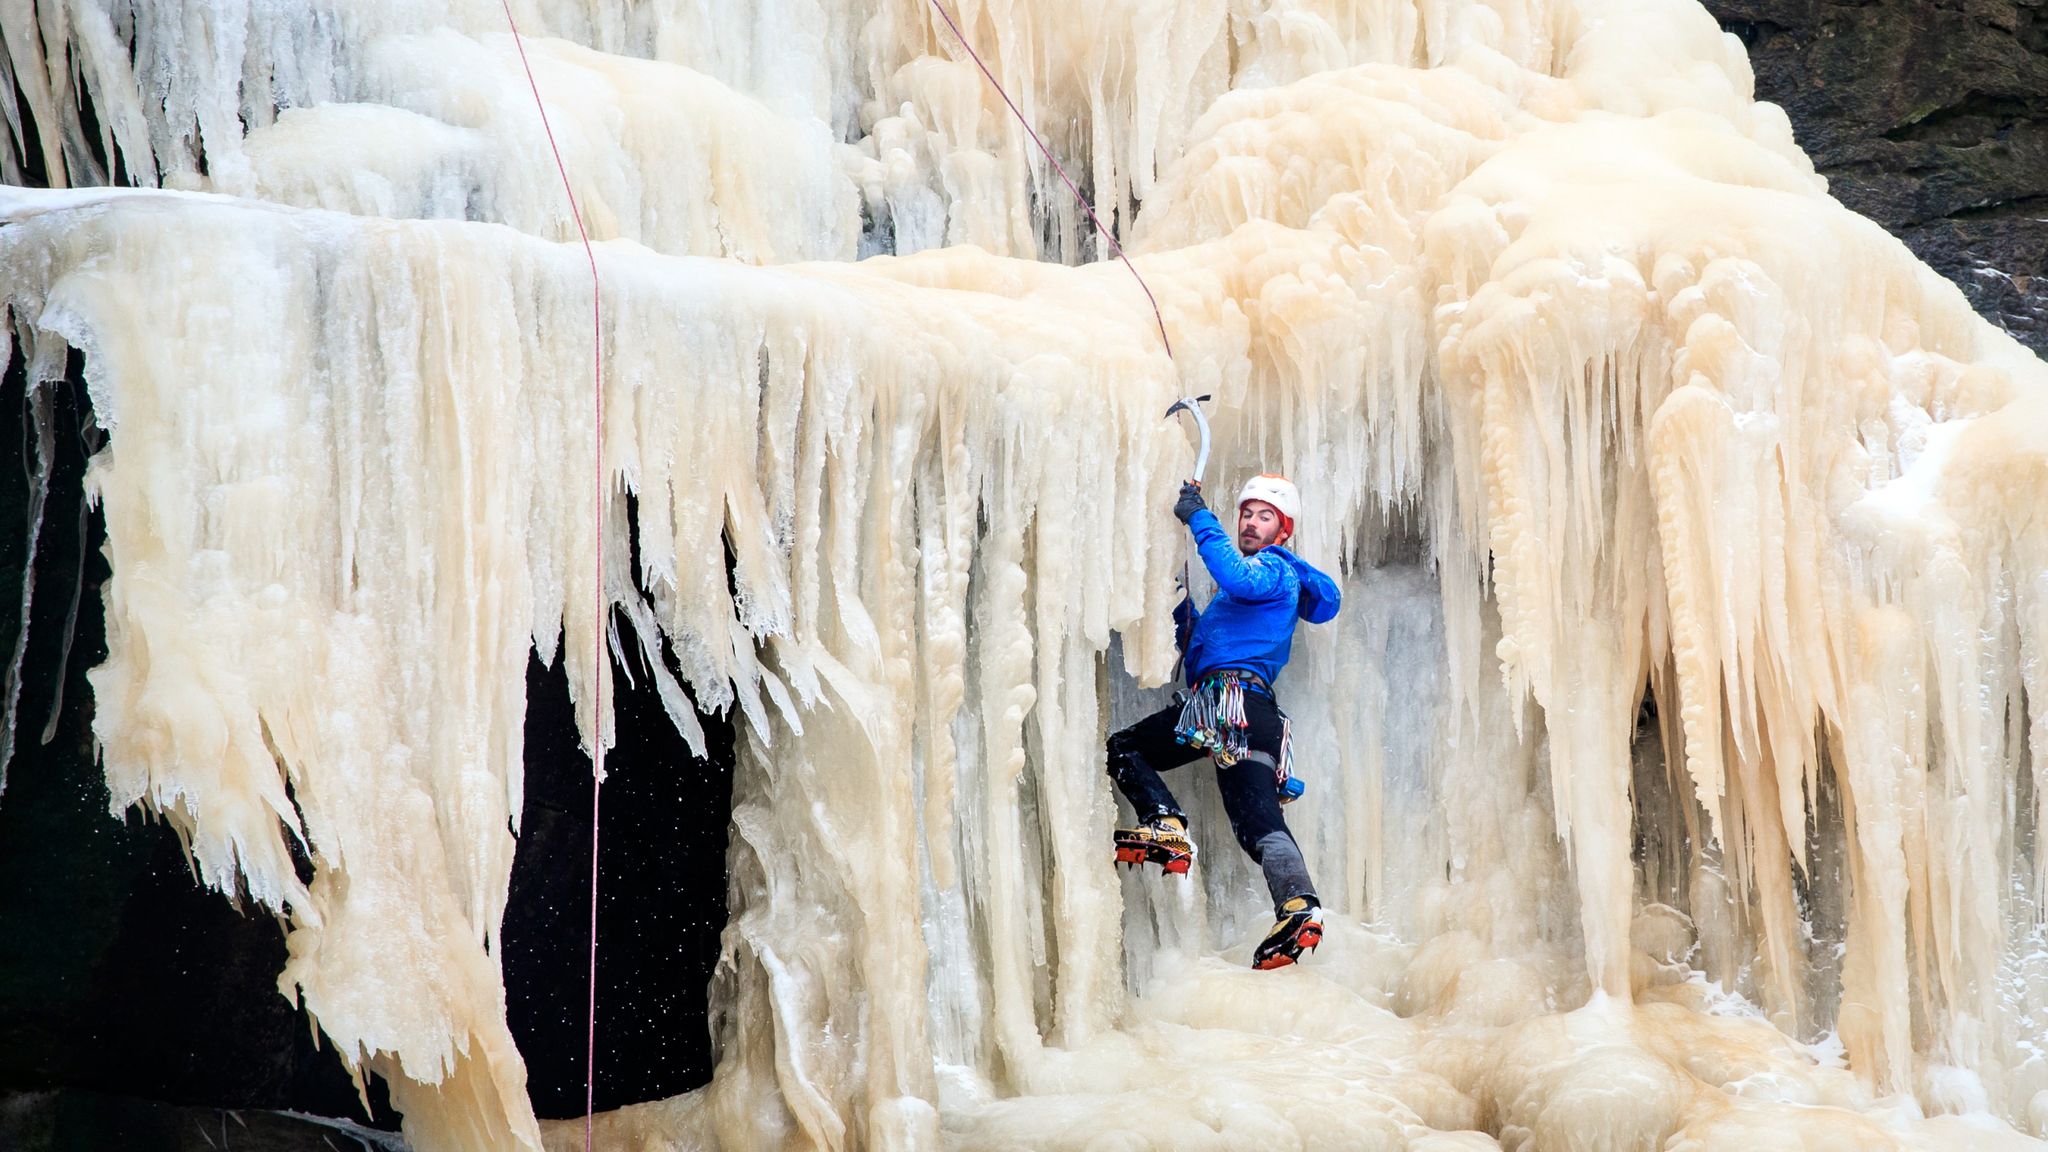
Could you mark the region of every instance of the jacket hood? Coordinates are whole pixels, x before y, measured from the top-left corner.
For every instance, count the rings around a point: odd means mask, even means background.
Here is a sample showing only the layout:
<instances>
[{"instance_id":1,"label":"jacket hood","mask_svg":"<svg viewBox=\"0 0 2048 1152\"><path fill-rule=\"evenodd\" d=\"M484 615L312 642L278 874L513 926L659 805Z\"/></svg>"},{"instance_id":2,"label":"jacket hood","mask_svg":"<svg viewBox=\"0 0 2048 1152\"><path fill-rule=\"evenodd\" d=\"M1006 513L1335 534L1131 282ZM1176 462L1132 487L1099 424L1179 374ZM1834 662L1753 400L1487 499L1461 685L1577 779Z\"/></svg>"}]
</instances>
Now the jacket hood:
<instances>
[{"instance_id":1,"label":"jacket hood","mask_svg":"<svg viewBox=\"0 0 2048 1152\"><path fill-rule=\"evenodd\" d=\"M1296 606L1299 618L1311 624L1323 623L1337 616L1341 606L1341 593L1335 582L1327 575L1284 547L1274 546L1270 550L1286 558L1295 570L1300 582L1300 595Z\"/></svg>"}]
</instances>

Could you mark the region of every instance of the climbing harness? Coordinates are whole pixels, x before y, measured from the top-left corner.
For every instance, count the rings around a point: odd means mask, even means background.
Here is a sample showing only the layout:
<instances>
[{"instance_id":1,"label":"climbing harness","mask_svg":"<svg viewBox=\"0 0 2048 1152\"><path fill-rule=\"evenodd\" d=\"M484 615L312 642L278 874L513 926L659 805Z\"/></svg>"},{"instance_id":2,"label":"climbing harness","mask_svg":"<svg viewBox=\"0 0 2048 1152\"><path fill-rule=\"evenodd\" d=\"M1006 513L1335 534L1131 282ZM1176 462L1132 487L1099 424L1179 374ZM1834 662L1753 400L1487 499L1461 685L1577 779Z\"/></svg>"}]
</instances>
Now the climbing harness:
<instances>
[{"instance_id":1,"label":"climbing harness","mask_svg":"<svg viewBox=\"0 0 2048 1152\"><path fill-rule=\"evenodd\" d=\"M1305 783L1293 775L1291 719L1275 705L1282 726L1278 757L1248 747L1249 720L1244 698L1248 688L1271 695L1270 687L1261 677L1246 671L1231 669L1206 674L1191 690L1176 694L1183 707L1175 728L1176 741L1210 755L1219 767L1230 767L1241 761L1264 763L1274 771L1277 797L1283 806L1305 794Z\"/></svg>"},{"instance_id":2,"label":"climbing harness","mask_svg":"<svg viewBox=\"0 0 2048 1152\"><path fill-rule=\"evenodd\" d=\"M508 0L501 2L565 191L590 270L593 292L593 341L594 471L593 505L596 570L593 637L592 692L595 731L592 736L593 756L586 1054L586 1103L584 1130L584 1152L591 1152L593 1139L596 982L599 869L599 801L604 772L604 672L606 665L605 641L609 631L605 595L603 530L605 483L603 444L603 387L601 283L593 249L515 19Z\"/></svg>"},{"instance_id":3,"label":"climbing harness","mask_svg":"<svg viewBox=\"0 0 2048 1152\"><path fill-rule=\"evenodd\" d=\"M1136 280L1150 303L1166 354L1171 361L1173 354L1158 304L1149 287L1124 252L1114 235L1100 220L1089 202L975 50L950 12L939 0L930 0L931 4L951 30L977 66L1060 177L1100 234Z\"/></svg>"}]
</instances>

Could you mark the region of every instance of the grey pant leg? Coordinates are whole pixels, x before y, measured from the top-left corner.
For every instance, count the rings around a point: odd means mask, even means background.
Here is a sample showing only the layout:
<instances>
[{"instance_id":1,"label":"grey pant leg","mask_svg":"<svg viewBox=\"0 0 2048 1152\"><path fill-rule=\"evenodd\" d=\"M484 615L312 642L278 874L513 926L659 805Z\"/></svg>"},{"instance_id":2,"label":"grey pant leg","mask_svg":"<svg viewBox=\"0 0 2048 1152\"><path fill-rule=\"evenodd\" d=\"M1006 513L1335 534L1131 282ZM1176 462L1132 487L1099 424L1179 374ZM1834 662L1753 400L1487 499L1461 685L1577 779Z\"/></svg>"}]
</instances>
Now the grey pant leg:
<instances>
[{"instance_id":1,"label":"grey pant leg","mask_svg":"<svg viewBox=\"0 0 2048 1152\"><path fill-rule=\"evenodd\" d=\"M1319 903L1301 851L1285 824L1276 793L1271 754L1256 750L1251 756L1231 766L1218 768L1219 788L1237 840L1242 849L1260 864L1277 911L1288 899L1305 895L1314 903Z\"/></svg>"},{"instance_id":2,"label":"grey pant leg","mask_svg":"<svg viewBox=\"0 0 2048 1152\"><path fill-rule=\"evenodd\" d=\"M1297 896L1307 896L1313 904L1316 900L1314 889L1305 862L1296 842L1286 829L1266 833L1257 842L1255 855L1260 865L1277 911L1287 900Z\"/></svg>"}]
</instances>

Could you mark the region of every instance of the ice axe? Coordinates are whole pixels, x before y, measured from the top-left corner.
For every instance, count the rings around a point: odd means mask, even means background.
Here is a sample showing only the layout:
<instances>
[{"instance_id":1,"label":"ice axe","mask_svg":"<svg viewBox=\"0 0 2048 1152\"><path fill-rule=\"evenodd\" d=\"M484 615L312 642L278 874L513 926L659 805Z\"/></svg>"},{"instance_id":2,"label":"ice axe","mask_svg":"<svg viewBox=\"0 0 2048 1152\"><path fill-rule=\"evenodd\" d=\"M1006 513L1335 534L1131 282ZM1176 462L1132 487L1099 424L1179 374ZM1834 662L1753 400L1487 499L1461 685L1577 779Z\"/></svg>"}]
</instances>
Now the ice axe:
<instances>
[{"instance_id":1,"label":"ice axe","mask_svg":"<svg viewBox=\"0 0 2048 1152\"><path fill-rule=\"evenodd\" d=\"M1210 393L1195 397L1181 397L1165 412L1165 418L1170 419L1183 410L1193 416L1199 432L1199 447L1192 480L1199 487L1202 482L1210 452L1211 434L1207 418L1199 405L1212 399ZM1180 581L1183 594L1189 589L1189 564L1184 560ZM1175 675L1179 677L1180 669L1177 661Z\"/></svg>"},{"instance_id":2,"label":"ice axe","mask_svg":"<svg viewBox=\"0 0 2048 1152\"><path fill-rule=\"evenodd\" d=\"M1165 418L1172 418L1176 413L1185 411L1193 416L1199 432L1199 445L1197 458L1192 479L1197 485L1201 484L1210 452L1211 436L1209 424L1199 405L1211 400L1211 395L1205 394L1197 397L1184 397L1176 401L1165 413Z\"/></svg>"}]
</instances>

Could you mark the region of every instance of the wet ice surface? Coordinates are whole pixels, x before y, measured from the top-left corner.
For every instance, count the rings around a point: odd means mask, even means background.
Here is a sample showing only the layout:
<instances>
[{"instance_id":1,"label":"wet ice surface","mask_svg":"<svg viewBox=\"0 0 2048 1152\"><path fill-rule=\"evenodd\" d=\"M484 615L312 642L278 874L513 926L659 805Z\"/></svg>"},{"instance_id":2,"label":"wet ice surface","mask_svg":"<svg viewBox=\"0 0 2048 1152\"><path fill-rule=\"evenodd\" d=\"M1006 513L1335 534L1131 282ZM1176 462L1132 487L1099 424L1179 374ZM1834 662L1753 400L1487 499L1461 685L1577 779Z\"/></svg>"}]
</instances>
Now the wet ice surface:
<instances>
[{"instance_id":1,"label":"wet ice surface","mask_svg":"<svg viewBox=\"0 0 2048 1152\"><path fill-rule=\"evenodd\" d=\"M1507 1148L2027 1149L2040 1144L1981 1113L1929 1118L1911 1098L1875 1098L1826 1044L1797 1045L1768 1024L1754 1005L1706 984L1697 973L1641 992L1633 1009L1602 996L1571 1012L1547 1003L1541 966L1504 958L1474 964L1454 945L1420 950L1341 916L1330 919L1328 945L1297 968L1261 974L1246 967L1251 940L1217 955L1168 960L1153 989L1135 1001L1125 1026L1077 1049L1047 1052L1030 1095L1005 1097L970 1067L939 1066L943 1145L957 1149L1358 1148L1439 1151ZM705 1098L700 1094L604 1116L597 1131L606 1141L710 1142ZM572 1147L581 1136L565 1125L551 1142Z\"/></svg>"},{"instance_id":2,"label":"wet ice surface","mask_svg":"<svg viewBox=\"0 0 2048 1152\"><path fill-rule=\"evenodd\" d=\"M79 348L109 441L89 479L107 512L109 657L92 681L114 805L149 804L187 835L202 879L289 917L288 995L301 996L345 1060L385 1075L421 1149L580 1145L581 1126L534 1123L492 953L517 831L526 649L566 661L585 734L611 738L592 706L594 599L626 611L619 643L665 656L664 692L740 713L728 960L714 990L722 1062L710 1088L599 1118L607 1141L641 1147L1989 1148L2048 1130L2048 978L2037 833L2048 797L2047 373L1893 240L1828 199L1775 107L1750 103L1747 62L1701 9L1673 1L999 4L962 11L970 34L1129 239L1177 352L1165 358L1142 293L1119 264L1060 265L1094 251L1076 209L921 3L523 4L538 75L597 244L606 320L607 586L595 585L588 277L496 3L176 6L102 0L27 39L19 4L0 23L49 171L92 184L109 154L170 193L0 193L5 347L46 380ZM1287 810L1332 917L1323 949L1295 972L1243 967L1270 914L1199 765L1174 775L1205 852L1188 882L1112 871L1103 735L1162 703L1184 535L1166 513L1193 449L1160 414L1176 395L1217 394L1212 492L1279 468L1304 491L1303 555L1345 581L1346 613L1302 634L1281 684L1309 794ZM630 569L623 492L638 497L638 570ZM293 871L289 838L310 846L312 883Z\"/></svg>"}]
</instances>

